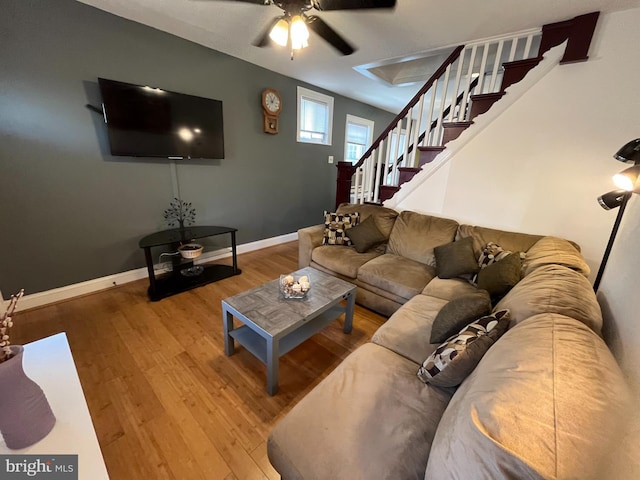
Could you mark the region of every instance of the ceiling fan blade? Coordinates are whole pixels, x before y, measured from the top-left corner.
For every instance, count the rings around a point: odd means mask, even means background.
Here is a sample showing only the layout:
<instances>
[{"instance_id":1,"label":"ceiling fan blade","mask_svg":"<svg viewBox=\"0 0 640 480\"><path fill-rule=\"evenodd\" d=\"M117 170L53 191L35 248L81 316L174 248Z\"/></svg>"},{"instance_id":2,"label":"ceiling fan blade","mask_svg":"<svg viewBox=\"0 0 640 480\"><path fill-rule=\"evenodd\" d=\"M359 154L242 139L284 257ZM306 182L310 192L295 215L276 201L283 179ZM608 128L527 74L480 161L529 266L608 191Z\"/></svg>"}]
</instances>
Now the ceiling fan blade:
<instances>
[{"instance_id":1,"label":"ceiling fan blade","mask_svg":"<svg viewBox=\"0 0 640 480\"><path fill-rule=\"evenodd\" d=\"M314 15L306 17L308 27L339 51L344 55L349 55L355 52L355 48L351 46L348 42L326 23L318 17Z\"/></svg>"},{"instance_id":2,"label":"ceiling fan blade","mask_svg":"<svg viewBox=\"0 0 640 480\"><path fill-rule=\"evenodd\" d=\"M269 35L271 31L276 24L283 16L278 16L273 19L267 26L260 35L256 38L252 44L257 47L264 47L270 45L271 41Z\"/></svg>"},{"instance_id":3,"label":"ceiling fan blade","mask_svg":"<svg viewBox=\"0 0 640 480\"><path fill-rule=\"evenodd\" d=\"M312 3L315 9L322 11L341 10L370 9L395 8L396 0L312 0Z\"/></svg>"}]
</instances>

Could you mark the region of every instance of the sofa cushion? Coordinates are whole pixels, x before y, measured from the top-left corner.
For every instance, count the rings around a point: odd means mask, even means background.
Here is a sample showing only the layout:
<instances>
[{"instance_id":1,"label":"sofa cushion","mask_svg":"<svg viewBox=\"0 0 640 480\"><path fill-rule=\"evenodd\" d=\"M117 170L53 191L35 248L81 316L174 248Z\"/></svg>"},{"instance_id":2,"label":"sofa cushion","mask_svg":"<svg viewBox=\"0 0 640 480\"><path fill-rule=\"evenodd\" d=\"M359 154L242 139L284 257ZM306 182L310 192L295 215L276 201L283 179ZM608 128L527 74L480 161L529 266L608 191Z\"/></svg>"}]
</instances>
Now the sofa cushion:
<instances>
[{"instance_id":1,"label":"sofa cushion","mask_svg":"<svg viewBox=\"0 0 640 480\"><path fill-rule=\"evenodd\" d=\"M442 279L438 277L434 277L426 286L423 290L422 294L446 300L450 300L469 293L473 293L477 291L477 287L466 280L458 278L454 279Z\"/></svg>"},{"instance_id":2,"label":"sofa cushion","mask_svg":"<svg viewBox=\"0 0 640 480\"><path fill-rule=\"evenodd\" d=\"M438 277L444 279L457 277L467 274L472 274L478 272L479 266L473 248L473 240L469 237L433 248L436 262L436 273Z\"/></svg>"},{"instance_id":3,"label":"sofa cushion","mask_svg":"<svg viewBox=\"0 0 640 480\"><path fill-rule=\"evenodd\" d=\"M418 365L380 346L369 343L360 347L350 355L326 378L300 401L274 428L268 438L267 449L270 462L283 478L312 480L390 479L422 478L426 467L430 446L441 416L450 398L451 392L424 384L414 375Z\"/></svg>"},{"instance_id":4,"label":"sofa cushion","mask_svg":"<svg viewBox=\"0 0 640 480\"><path fill-rule=\"evenodd\" d=\"M349 229L348 235L354 247L358 253L363 253L375 246L387 241L387 239L376 226L373 216L369 216L365 220Z\"/></svg>"},{"instance_id":5,"label":"sofa cushion","mask_svg":"<svg viewBox=\"0 0 640 480\"><path fill-rule=\"evenodd\" d=\"M523 268L525 277L541 266L553 264L562 265L578 272L588 278L590 274L590 268L577 248L569 241L556 237L546 236L535 243L526 253L526 258Z\"/></svg>"},{"instance_id":6,"label":"sofa cushion","mask_svg":"<svg viewBox=\"0 0 640 480\"><path fill-rule=\"evenodd\" d=\"M430 343L439 343L443 342L471 322L491 312L491 303L489 295L486 290L477 290L475 292L461 296L450 301L439 311L433 322L430 337Z\"/></svg>"},{"instance_id":7,"label":"sofa cushion","mask_svg":"<svg viewBox=\"0 0 640 480\"><path fill-rule=\"evenodd\" d=\"M479 289L486 290L493 300L501 298L513 288L521 280L522 262L520 252L515 252L509 254L500 260L492 263L478 272L477 283Z\"/></svg>"},{"instance_id":8,"label":"sofa cushion","mask_svg":"<svg viewBox=\"0 0 640 480\"><path fill-rule=\"evenodd\" d=\"M358 212L360 215L360 221L362 221L370 216L374 218L377 227L384 236L388 239L397 217L400 214L394 210L389 208L371 204L359 204L341 203L336 210L339 213L351 213Z\"/></svg>"},{"instance_id":9,"label":"sofa cushion","mask_svg":"<svg viewBox=\"0 0 640 480\"><path fill-rule=\"evenodd\" d=\"M437 348L438 343L431 344L430 339L432 324L436 316L447 301L424 295L417 295L407 302L386 321L374 334L371 341L388 349L414 362L419 365L423 360Z\"/></svg>"},{"instance_id":10,"label":"sofa cushion","mask_svg":"<svg viewBox=\"0 0 640 480\"><path fill-rule=\"evenodd\" d=\"M443 387L454 387L460 384L476 366L484 355L500 336L502 336L509 326L509 310L502 310L490 315L477 319L462 329L459 333L452 336L439 346L422 364L418 372L418 377L424 382Z\"/></svg>"},{"instance_id":11,"label":"sofa cushion","mask_svg":"<svg viewBox=\"0 0 640 480\"><path fill-rule=\"evenodd\" d=\"M363 282L392 293L408 300L421 292L425 286L435 275L435 268L412 260L408 258L388 253L370 260L359 268L357 278Z\"/></svg>"},{"instance_id":12,"label":"sofa cushion","mask_svg":"<svg viewBox=\"0 0 640 480\"><path fill-rule=\"evenodd\" d=\"M534 315L542 313L559 313L579 320L599 334L602 328L602 313L590 282L581 274L564 266L556 265L549 265L539 267L523 279L496 305L494 309L501 309L508 308L511 312L511 324L517 324Z\"/></svg>"},{"instance_id":13,"label":"sofa cushion","mask_svg":"<svg viewBox=\"0 0 640 480\"><path fill-rule=\"evenodd\" d=\"M596 469L606 457L610 443L618 440L616 435L628 391L621 372L607 346L594 332L577 320L555 314L541 314L515 326L491 347L475 369L459 387L441 419L431 450L424 478L472 480L501 479L599 479Z\"/></svg>"},{"instance_id":14,"label":"sofa cushion","mask_svg":"<svg viewBox=\"0 0 640 480\"><path fill-rule=\"evenodd\" d=\"M373 251L369 251L365 253L358 253L354 248L345 246L320 246L312 250L312 261L331 271L335 272L350 278L356 278L360 267L367 262L380 255L380 253Z\"/></svg>"},{"instance_id":15,"label":"sofa cushion","mask_svg":"<svg viewBox=\"0 0 640 480\"><path fill-rule=\"evenodd\" d=\"M453 241L456 233L458 224L453 220L421 214L410 211L403 211L396 220L390 236L387 248L387 252L435 267L434 247Z\"/></svg>"},{"instance_id":16,"label":"sofa cushion","mask_svg":"<svg viewBox=\"0 0 640 480\"><path fill-rule=\"evenodd\" d=\"M542 236L501 230L483 227L468 225L459 225L458 232L456 238L472 237L474 244L474 252L479 258L482 248L490 242L494 242L501 246L504 250L511 251L519 251L526 252L534 244L543 237Z\"/></svg>"},{"instance_id":17,"label":"sofa cushion","mask_svg":"<svg viewBox=\"0 0 640 480\"><path fill-rule=\"evenodd\" d=\"M322 244L325 245L352 245L346 231L357 224L359 220L359 213L340 214L326 211L324 213L325 220L324 221L325 226Z\"/></svg>"}]
</instances>

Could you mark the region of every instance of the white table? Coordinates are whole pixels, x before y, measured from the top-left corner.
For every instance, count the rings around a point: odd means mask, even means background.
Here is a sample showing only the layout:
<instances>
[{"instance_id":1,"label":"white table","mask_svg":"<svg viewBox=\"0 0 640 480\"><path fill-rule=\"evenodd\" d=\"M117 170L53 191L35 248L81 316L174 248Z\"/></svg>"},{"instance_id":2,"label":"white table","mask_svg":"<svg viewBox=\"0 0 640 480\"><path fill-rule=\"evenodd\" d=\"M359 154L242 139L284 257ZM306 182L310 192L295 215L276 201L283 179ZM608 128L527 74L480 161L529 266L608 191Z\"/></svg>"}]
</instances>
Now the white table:
<instances>
[{"instance_id":1,"label":"white table","mask_svg":"<svg viewBox=\"0 0 640 480\"><path fill-rule=\"evenodd\" d=\"M43 439L31 446L16 450L8 449L0 434L0 454L78 454L78 479L83 480L100 480L109 478L79 379L65 333L60 333L55 335L24 345L23 364L25 373L42 388L56 417L56 423L50 433Z\"/></svg>"}]
</instances>

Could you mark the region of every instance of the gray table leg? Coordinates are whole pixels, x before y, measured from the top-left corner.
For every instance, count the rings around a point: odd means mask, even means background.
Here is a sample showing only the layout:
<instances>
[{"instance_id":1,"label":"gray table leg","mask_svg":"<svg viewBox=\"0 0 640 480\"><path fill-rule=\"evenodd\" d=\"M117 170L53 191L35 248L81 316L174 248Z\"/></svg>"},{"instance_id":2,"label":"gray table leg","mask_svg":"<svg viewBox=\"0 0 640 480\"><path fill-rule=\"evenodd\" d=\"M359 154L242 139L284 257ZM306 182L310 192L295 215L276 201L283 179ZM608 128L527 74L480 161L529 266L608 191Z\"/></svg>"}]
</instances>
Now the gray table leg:
<instances>
[{"instance_id":1,"label":"gray table leg","mask_svg":"<svg viewBox=\"0 0 640 480\"><path fill-rule=\"evenodd\" d=\"M356 296L354 291L347 296L347 303L345 313L345 320L343 329L344 333L351 333L352 329L353 318L355 306L355 298Z\"/></svg>"},{"instance_id":2,"label":"gray table leg","mask_svg":"<svg viewBox=\"0 0 640 480\"><path fill-rule=\"evenodd\" d=\"M266 339L267 349L267 353L266 357L267 363L266 365L267 369L267 393L272 396L278 392L279 374L279 339L275 339L271 337Z\"/></svg>"},{"instance_id":3,"label":"gray table leg","mask_svg":"<svg viewBox=\"0 0 640 480\"><path fill-rule=\"evenodd\" d=\"M234 346L234 339L228 333L233 330L233 316L228 310L226 306L223 301L222 308L224 340L224 346L225 354L228 356L232 355L235 351Z\"/></svg>"}]
</instances>

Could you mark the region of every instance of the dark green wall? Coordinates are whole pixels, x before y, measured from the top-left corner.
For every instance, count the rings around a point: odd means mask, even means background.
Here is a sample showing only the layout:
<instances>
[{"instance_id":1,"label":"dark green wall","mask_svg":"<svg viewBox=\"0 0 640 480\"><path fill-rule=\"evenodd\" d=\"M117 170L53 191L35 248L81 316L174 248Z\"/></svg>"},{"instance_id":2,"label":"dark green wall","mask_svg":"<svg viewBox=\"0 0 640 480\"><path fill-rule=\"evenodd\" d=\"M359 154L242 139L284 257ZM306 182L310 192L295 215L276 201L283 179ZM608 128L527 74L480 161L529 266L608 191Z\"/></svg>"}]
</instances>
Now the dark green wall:
<instances>
[{"instance_id":1,"label":"dark green wall","mask_svg":"<svg viewBox=\"0 0 640 480\"><path fill-rule=\"evenodd\" d=\"M336 167L327 163L327 155L343 158L345 119L347 113L375 120L377 135L392 118L392 114L340 96L335 96L333 147L296 143L296 87L300 85L325 93L331 93L154 29L112 15L72 0L2 0L0 19L0 219L0 289L7 295L23 287L29 294L145 266L143 254L136 244L143 235L167 227L161 214L173 197L170 161L110 156L103 118L85 107L86 103L100 105L97 76L222 100L224 105L225 159L182 162L177 165L180 193L197 208L197 224L216 224L237 227L240 244L294 232L301 227L320 222L322 210L332 208L334 203ZM263 134L260 96L265 87L277 88L284 100L278 136Z\"/></svg>"}]
</instances>

